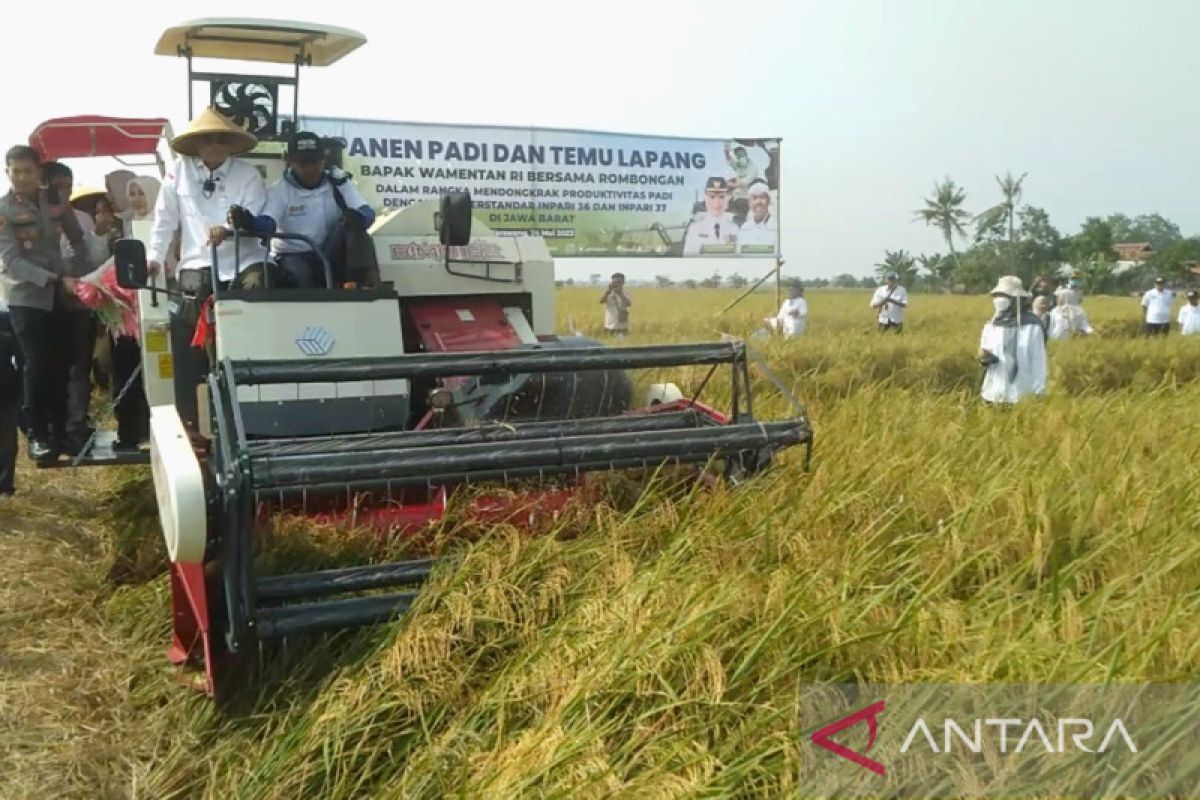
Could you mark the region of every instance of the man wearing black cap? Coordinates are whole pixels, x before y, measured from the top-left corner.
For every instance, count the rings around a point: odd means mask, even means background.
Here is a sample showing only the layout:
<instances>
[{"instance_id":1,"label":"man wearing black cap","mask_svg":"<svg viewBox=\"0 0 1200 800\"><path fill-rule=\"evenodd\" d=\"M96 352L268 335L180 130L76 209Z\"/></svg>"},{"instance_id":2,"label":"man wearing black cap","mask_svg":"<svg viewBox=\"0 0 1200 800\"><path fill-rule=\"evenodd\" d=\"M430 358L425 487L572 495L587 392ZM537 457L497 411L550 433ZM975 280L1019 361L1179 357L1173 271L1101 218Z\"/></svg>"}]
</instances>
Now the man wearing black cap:
<instances>
[{"instance_id":1,"label":"man wearing black cap","mask_svg":"<svg viewBox=\"0 0 1200 800\"><path fill-rule=\"evenodd\" d=\"M281 180L269 188L264 215L273 219L278 232L304 234L334 262L335 275L342 271L337 263L341 259L330 245L336 240L339 226L344 225L362 231L374 222L375 214L343 171L325 168L325 157L320 138L312 132L297 132L290 139L287 152L287 167ZM320 259L308 244L300 241L275 239L271 245L273 258L287 274L296 288L313 288L326 286Z\"/></svg>"},{"instance_id":2,"label":"man wearing black cap","mask_svg":"<svg viewBox=\"0 0 1200 800\"><path fill-rule=\"evenodd\" d=\"M1145 311L1145 330L1148 335L1167 335L1170 325L1170 313L1174 298L1172 290L1165 288L1165 279L1157 276L1154 288L1147 291L1143 296L1141 304Z\"/></svg>"},{"instance_id":3,"label":"man wearing black cap","mask_svg":"<svg viewBox=\"0 0 1200 800\"><path fill-rule=\"evenodd\" d=\"M727 212L730 190L728 182L724 177L715 176L708 178L705 189L705 211L696 214L688 227L685 235L683 255L690 256L709 254L733 254L732 248L736 245L738 228L732 214ZM721 248L712 251L708 248Z\"/></svg>"}]
</instances>

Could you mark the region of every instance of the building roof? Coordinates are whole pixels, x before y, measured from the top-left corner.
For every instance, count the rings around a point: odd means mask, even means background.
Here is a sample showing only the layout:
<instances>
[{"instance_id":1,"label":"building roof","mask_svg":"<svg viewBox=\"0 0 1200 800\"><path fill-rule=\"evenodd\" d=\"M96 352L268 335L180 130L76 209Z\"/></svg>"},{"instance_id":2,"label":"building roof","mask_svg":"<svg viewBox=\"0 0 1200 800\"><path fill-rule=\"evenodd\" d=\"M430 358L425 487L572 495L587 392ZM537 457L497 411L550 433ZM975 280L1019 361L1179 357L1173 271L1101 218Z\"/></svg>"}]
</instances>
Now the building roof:
<instances>
[{"instance_id":1,"label":"building roof","mask_svg":"<svg viewBox=\"0 0 1200 800\"><path fill-rule=\"evenodd\" d=\"M1141 262L1149 260L1153 255L1155 251L1149 242L1132 243L1126 242L1113 244L1113 249L1117 254L1119 261L1124 261Z\"/></svg>"}]
</instances>

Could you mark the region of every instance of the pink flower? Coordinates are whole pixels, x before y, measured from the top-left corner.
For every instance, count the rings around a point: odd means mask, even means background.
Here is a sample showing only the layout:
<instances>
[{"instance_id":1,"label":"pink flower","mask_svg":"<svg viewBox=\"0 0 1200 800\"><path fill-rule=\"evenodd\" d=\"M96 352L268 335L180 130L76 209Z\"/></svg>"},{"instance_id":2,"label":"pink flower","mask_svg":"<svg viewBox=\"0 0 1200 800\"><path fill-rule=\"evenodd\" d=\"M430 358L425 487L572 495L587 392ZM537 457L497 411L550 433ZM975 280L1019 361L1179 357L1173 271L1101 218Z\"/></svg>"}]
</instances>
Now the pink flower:
<instances>
[{"instance_id":1,"label":"pink flower","mask_svg":"<svg viewBox=\"0 0 1200 800\"><path fill-rule=\"evenodd\" d=\"M95 310L98 318L113 335L119 337L124 336L137 338L139 333L137 310L137 295L135 291L123 289L116 283L115 265L111 261L102 268L97 283L81 280L76 283L75 294L84 305Z\"/></svg>"}]
</instances>

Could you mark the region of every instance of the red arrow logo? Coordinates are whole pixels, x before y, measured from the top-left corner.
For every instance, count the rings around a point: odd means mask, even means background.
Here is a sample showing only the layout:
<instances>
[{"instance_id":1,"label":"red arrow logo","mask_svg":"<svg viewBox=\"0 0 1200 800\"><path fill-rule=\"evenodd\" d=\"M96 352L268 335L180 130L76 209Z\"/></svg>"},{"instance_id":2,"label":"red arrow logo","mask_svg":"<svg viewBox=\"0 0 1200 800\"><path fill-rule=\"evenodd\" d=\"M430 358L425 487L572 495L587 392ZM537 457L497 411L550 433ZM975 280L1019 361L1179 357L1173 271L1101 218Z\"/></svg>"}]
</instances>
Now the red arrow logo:
<instances>
[{"instance_id":1,"label":"red arrow logo","mask_svg":"<svg viewBox=\"0 0 1200 800\"><path fill-rule=\"evenodd\" d=\"M871 749L877 737L878 723L877 717L885 708L885 701L879 701L839 720L813 733L811 739L814 744L852 762L881 776L885 774L884 765L867 757L865 753ZM869 730L869 740L863 753L852 750L834 741L830 737L865 720Z\"/></svg>"}]
</instances>

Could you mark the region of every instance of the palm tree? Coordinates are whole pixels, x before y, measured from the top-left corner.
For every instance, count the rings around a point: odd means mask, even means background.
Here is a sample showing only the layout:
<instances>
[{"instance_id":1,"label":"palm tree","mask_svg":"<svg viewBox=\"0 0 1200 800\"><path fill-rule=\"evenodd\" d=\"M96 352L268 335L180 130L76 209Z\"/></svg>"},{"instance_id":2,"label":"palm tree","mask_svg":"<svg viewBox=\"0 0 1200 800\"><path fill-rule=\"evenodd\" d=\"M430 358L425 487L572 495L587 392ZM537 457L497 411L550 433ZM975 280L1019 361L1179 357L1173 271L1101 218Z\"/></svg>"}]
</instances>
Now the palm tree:
<instances>
[{"instance_id":1,"label":"palm tree","mask_svg":"<svg viewBox=\"0 0 1200 800\"><path fill-rule=\"evenodd\" d=\"M956 267L960 264L953 243L954 234L965 238L966 232L963 224L971 219L971 214L962 207L965 200L965 190L957 186L950 177L946 177L943 182L935 184L932 196L925 199L925 208L915 211L916 219L940 230Z\"/></svg>"},{"instance_id":2,"label":"palm tree","mask_svg":"<svg viewBox=\"0 0 1200 800\"><path fill-rule=\"evenodd\" d=\"M953 262L941 254L927 255L922 253L917 259L918 265L928 273L930 277L943 284L949 280L955 266Z\"/></svg>"},{"instance_id":3,"label":"palm tree","mask_svg":"<svg viewBox=\"0 0 1200 800\"><path fill-rule=\"evenodd\" d=\"M1017 274L1015 243L1015 220L1016 210L1022 196L1023 189L1022 184L1028 173L1024 173L1018 178L1013 178L1011 172L1006 172L1005 178L995 177L1002 194L1002 200L1000 204L986 210L976 217L974 221L978 231L982 232L993 228L1006 219L1008 234L1008 245L1010 268L1010 274Z\"/></svg>"},{"instance_id":4,"label":"palm tree","mask_svg":"<svg viewBox=\"0 0 1200 800\"><path fill-rule=\"evenodd\" d=\"M889 272L895 272L902 285L911 286L916 276L916 262L912 255L903 249L898 251L885 251L885 257L882 261L874 265L877 275L881 280Z\"/></svg>"}]
</instances>

